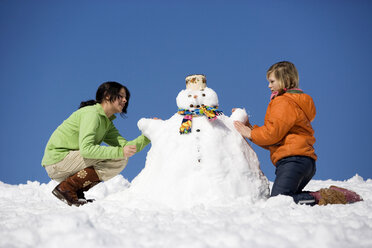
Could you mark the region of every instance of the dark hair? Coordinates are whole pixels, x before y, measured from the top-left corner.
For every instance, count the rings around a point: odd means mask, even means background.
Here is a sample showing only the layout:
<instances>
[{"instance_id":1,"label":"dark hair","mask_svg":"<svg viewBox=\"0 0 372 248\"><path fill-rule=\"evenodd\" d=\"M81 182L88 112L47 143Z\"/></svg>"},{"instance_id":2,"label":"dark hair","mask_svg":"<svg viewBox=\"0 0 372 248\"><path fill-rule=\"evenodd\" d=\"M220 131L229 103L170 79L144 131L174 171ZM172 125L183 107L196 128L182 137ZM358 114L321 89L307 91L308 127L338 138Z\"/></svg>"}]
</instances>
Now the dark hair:
<instances>
[{"instance_id":1,"label":"dark hair","mask_svg":"<svg viewBox=\"0 0 372 248\"><path fill-rule=\"evenodd\" d=\"M120 97L119 92L123 87L126 92L126 99L127 101L121 113L122 116L127 113L127 109L129 104L130 94L129 90L124 86L121 84L117 82L112 81L108 81L100 85L96 93L96 100L94 100L82 101L80 104L79 109L87 106L94 105L97 103L102 103L102 102L108 95L110 101L113 102L119 97Z\"/></svg>"}]
</instances>

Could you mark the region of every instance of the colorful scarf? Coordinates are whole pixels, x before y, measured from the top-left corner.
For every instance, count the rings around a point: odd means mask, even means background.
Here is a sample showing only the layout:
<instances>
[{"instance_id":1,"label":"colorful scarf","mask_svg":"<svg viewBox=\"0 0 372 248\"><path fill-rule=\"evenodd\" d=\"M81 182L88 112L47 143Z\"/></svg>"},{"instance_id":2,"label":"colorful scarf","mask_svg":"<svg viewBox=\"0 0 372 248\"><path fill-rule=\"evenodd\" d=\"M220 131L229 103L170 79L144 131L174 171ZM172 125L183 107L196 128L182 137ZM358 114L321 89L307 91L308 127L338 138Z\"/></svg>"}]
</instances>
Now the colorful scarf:
<instances>
[{"instance_id":1,"label":"colorful scarf","mask_svg":"<svg viewBox=\"0 0 372 248\"><path fill-rule=\"evenodd\" d=\"M270 100L271 100L277 96L285 93L303 93L303 91L302 90L298 88L294 88L290 89L284 88L281 93L278 91L276 91L272 92L271 97L270 95Z\"/></svg>"},{"instance_id":2,"label":"colorful scarf","mask_svg":"<svg viewBox=\"0 0 372 248\"><path fill-rule=\"evenodd\" d=\"M214 121L217 117L218 116L222 114L222 111L217 110L217 107L203 106L200 108L198 108L194 110L184 109L179 109L177 114L184 115L180 129L180 134L184 134L191 133L192 120L193 116L203 116L203 115L207 117L209 121Z\"/></svg>"}]
</instances>

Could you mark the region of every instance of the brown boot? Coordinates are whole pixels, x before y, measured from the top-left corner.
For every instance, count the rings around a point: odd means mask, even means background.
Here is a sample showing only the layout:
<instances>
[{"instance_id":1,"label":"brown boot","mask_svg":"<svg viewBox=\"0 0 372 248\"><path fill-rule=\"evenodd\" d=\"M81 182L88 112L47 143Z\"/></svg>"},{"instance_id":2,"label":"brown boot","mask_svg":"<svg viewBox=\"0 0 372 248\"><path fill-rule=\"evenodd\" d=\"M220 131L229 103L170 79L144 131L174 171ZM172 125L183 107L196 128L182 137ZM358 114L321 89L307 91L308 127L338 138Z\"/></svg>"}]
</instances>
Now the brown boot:
<instances>
[{"instance_id":1,"label":"brown boot","mask_svg":"<svg viewBox=\"0 0 372 248\"><path fill-rule=\"evenodd\" d=\"M319 190L321 197L318 204L320 205L335 204L344 204L348 203L346 198L345 195L338 191L331 189L321 189Z\"/></svg>"},{"instance_id":2,"label":"brown boot","mask_svg":"<svg viewBox=\"0 0 372 248\"><path fill-rule=\"evenodd\" d=\"M364 201L363 200L358 194L353 191L343 188L335 186L330 186L330 187L326 189L327 188L320 189L319 191L310 193L315 199L317 203L317 204L321 205L334 204L343 204L352 203L360 201Z\"/></svg>"},{"instance_id":3,"label":"brown boot","mask_svg":"<svg viewBox=\"0 0 372 248\"><path fill-rule=\"evenodd\" d=\"M78 201L82 203L83 204L88 203L90 203L96 200L94 199L86 199L84 193L85 192L89 190L91 188L98 184L101 181L96 181L98 182L93 182L89 185L86 187L82 189L80 189L76 192L78 199Z\"/></svg>"},{"instance_id":4,"label":"brown boot","mask_svg":"<svg viewBox=\"0 0 372 248\"><path fill-rule=\"evenodd\" d=\"M89 189L93 186L100 182L100 180L96 172L93 167L89 167L80 171L69 177L63 181L58 185L55 188L52 192L57 198L69 205L73 205L78 206L82 205L86 203L86 201L79 201L78 197L77 192L82 190L86 188Z\"/></svg>"}]
</instances>

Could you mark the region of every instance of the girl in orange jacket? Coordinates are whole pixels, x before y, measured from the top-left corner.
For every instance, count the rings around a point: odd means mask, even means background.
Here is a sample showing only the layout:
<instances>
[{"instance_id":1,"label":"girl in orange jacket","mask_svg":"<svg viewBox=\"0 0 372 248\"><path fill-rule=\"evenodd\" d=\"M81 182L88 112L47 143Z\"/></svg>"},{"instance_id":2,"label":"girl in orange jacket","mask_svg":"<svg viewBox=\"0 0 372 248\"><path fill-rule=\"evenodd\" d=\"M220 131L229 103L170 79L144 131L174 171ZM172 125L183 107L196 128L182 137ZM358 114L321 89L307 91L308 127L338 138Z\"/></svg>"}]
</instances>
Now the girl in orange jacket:
<instances>
[{"instance_id":1,"label":"girl in orange jacket","mask_svg":"<svg viewBox=\"0 0 372 248\"><path fill-rule=\"evenodd\" d=\"M292 196L295 202L312 205L318 203L322 204L333 203L345 203L360 200L360 197L354 192L333 186L329 189L321 190L317 192L304 192L302 191L314 175L316 170L316 162L317 157L313 146L315 142L314 131L310 123L315 119L316 111L314 103L311 97L303 92L299 87L299 77L296 67L290 62L286 61L282 61L271 66L267 72L267 78L271 92L271 100L268 106L263 127L251 126L249 121L244 124L240 122L234 122L235 128L245 137L249 139L254 143L270 151L271 160L276 168L276 178L273 185L271 196L275 196L280 194Z\"/></svg>"}]
</instances>

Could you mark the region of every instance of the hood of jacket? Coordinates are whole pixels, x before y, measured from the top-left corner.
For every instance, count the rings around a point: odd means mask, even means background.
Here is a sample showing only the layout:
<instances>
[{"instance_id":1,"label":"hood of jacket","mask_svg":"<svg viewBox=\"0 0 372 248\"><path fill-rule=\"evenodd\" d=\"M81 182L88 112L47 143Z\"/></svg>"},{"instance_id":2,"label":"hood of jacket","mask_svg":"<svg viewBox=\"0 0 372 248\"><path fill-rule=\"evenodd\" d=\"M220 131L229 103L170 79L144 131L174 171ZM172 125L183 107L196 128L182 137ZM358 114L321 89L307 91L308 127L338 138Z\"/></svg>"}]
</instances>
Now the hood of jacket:
<instances>
[{"instance_id":1,"label":"hood of jacket","mask_svg":"<svg viewBox=\"0 0 372 248\"><path fill-rule=\"evenodd\" d=\"M297 104L305 114L310 121L313 121L315 117L316 113L316 110L314 102L311 96L307 94L303 93L283 93L285 94L281 95L289 98Z\"/></svg>"}]
</instances>

